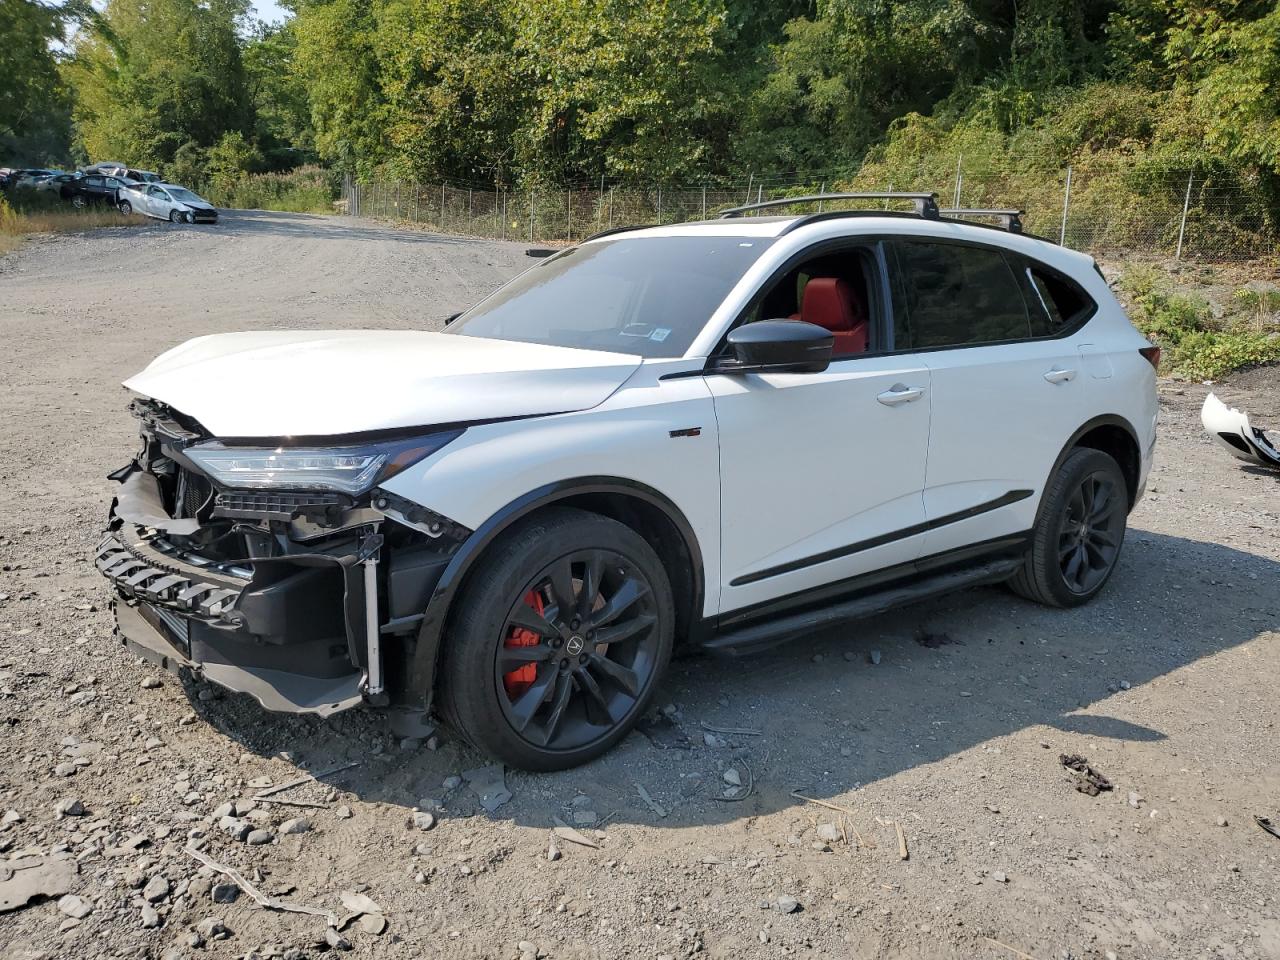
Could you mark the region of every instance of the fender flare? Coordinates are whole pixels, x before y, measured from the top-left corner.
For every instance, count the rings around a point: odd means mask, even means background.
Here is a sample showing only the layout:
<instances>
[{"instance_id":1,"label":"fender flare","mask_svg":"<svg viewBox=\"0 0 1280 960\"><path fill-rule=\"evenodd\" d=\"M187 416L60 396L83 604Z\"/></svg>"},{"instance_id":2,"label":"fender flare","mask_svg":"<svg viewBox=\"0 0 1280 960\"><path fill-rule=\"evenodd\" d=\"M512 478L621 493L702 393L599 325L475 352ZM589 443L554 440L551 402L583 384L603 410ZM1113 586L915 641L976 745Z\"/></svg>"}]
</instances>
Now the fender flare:
<instances>
[{"instance_id":1,"label":"fender flare","mask_svg":"<svg viewBox=\"0 0 1280 960\"><path fill-rule=\"evenodd\" d=\"M537 510L570 498L586 494L617 494L641 500L659 509L673 525L688 551L694 579L694 622L700 620L705 591L705 574L700 546L690 523L677 505L661 492L640 482L619 477L589 476L553 482L528 492L495 512L468 537L453 555L432 592L419 627L415 651L409 665L408 692L412 698L423 697L428 711L433 707L436 676L448 618L465 578L489 546L513 524Z\"/></svg>"},{"instance_id":2,"label":"fender flare","mask_svg":"<svg viewBox=\"0 0 1280 960\"><path fill-rule=\"evenodd\" d=\"M1039 492L1040 496L1037 508L1036 523L1040 518L1040 509L1043 504L1044 492L1072 450L1076 448L1081 438L1098 427L1113 426L1121 428L1132 442L1141 463L1142 449L1136 431L1127 419L1117 414L1105 414L1093 418L1080 426L1071 436L1062 448L1054 462ZM1132 509L1134 496L1130 495L1130 509Z\"/></svg>"}]
</instances>

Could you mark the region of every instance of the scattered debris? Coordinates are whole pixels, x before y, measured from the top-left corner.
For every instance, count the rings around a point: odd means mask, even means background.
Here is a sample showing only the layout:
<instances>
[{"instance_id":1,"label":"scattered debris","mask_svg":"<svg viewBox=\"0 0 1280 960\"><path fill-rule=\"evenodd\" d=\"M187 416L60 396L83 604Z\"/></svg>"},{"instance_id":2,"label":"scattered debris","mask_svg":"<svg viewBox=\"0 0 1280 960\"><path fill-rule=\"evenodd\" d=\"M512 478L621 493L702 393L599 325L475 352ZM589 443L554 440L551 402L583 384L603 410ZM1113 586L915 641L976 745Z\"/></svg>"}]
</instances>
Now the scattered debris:
<instances>
[{"instance_id":1,"label":"scattered debris","mask_svg":"<svg viewBox=\"0 0 1280 960\"><path fill-rule=\"evenodd\" d=\"M1273 468L1280 468L1280 450L1262 429L1251 426L1247 414L1235 408L1229 408L1211 392L1205 399L1201 412L1201 420L1206 432L1235 457L1250 464Z\"/></svg>"},{"instance_id":2,"label":"scattered debris","mask_svg":"<svg viewBox=\"0 0 1280 960\"><path fill-rule=\"evenodd\" d=\"M794 798L826 808L846 815L852 818L856 815L853 810L830 802L806 796L796 791L791 791L790 796ZM865 841L861 834L850 824L848 829L852 830L860 846L875 847L875 843Z\"/></svg>"},{"instance_id":3,"label":"scattered debris","mask_svg":"<svg viewBox=\"0 0 1280 960\"><path fill-rule=\"evenodd\" d=\"M906 839L905 834L900 821L895 820L894 825L897 837L899 858L901 862L909 860L909 852Z\"/></svg>"},{"instance_id":4,"label":"scattered debris","mask_svg":"<svg viewBox=\"0 0 1280 960\"><path fill-rule=\"evenodd\" d=\"M1144 798L1135 791L1129 791L1127 800L1129 805L1135 809L1139 808Z\"/></svg>"},{"instance_id":5,"label":"scattered debris","mask_svg":"<svg viewBox=\"0 0 1280 960\"><path fill-rule=\"evenodd\" d=\"M261 790L252 797L253 801L264 802L288 802L286 801L268 799L277 794L296 787L323 779L359 765L359 761L351 761L325 770L318 773L309 773L284 783ZM322 806L322 804L314 804L297 801L287 801L305 805L313 805Z\"/></svg>"},{"instance_id":6,"label":"scattered debris","mask_svg":"<svg viewBox=\"0 0 1280 960\"><path fill-rule=\"evenodd\" d=\"M142 679L140 686L144 689L154 689L162 687L162 681L157 677L153 676L149 676Z\"/></svg>"},{"instance_id":7,"label":"scattered debris","mask_svg":"<svg viewBox=\"0 0 1280 960\"><path fill-rule=\"evenodd\" d=\"M728 735L753 736L763 736L763 731L759 729L744 727L730 727L713 725L704 721L700 723L702 728L711 732Z\"/></svg>"},{"instance_id":8,"label":"scattered debris","mask_svg":"<svg viewBox=\"0 0 1280 960\"><path fill-rule=\"evenodd\" d=\"M642 718L636 725L635 729L641 733L657 748L661 750L675 749L686 750L692 749L692 743L678 725L666 713L660 713L654 716Z\"/></svg>"},{"instance_id":9,"label":"scattered debris","mask_svg":"<svg viewBox=\"0 0 1280 960\"><path fill-rule=\"evenodd\" d=\"M337 926L338 919L332 911L283 901L264 895L235 869L214 860L206 854L188 844L184 851L210 869L227 877L240 889L265 908L277 911L301 913L324 918L330 927ZM214 900L218 903L218 887L226 885L220 884L214 887Z\"/></svg>"},{"instance_id":10,"label":"scattered debris","mask_svg":"<svg viewBox=\"0 0 1280 960\"><path fill-rule=\"evenodd\" d=\"M747 774L747 783L744 788L741 784L741 778L736 768L730 767L723 775L726 783L730 785L721 795L712 799L724 802L741 802L753 795L755 788L755 780L752 771L741 758L738 762Z\"/></svg>"},{"instance_id":11,"label":"scattered debris","mask_svg":"<svg viewBox=\"0 0 1280 960\"><path fill-rule=\"evenodd\" d=\"M69 854L55 854L50 856L32 856L3 861L0 865L0 913L10 911L27 905L32 899L58 897L68 893L77 869L75 862Z\"/></svg>"},{"instance_id":12,"label":"scattered debris","mask_svg":"<svg viewBox=\"0 0 1280 960\"><path fill-rule=\"evenodd\" d=\"M465 772L462 776L479 800L481 807L491 815L499 808L512 799L512 795L505 785L505 772L502 764L493 764Z\"/></svg>"},{"instance_id":13,"label":"scattered debris","mask_svg":"<svg viewBox=\"0 0 1280 960\"><path fill-rule=\"evenodd\" d=\"M1259 827L1276 838L1280 839L1280 828L1278 828L1266 817L1255 815L1254 819Z\"/></svg>"},{"instance_id":14,"label":"scattered debris","mask_svg":"<svg viewBox=\"0 0 1280 960\"><path fill-rule=\"evenodd\" d=\"M775 908L780 912L786 914L793 913L801 909L801 906L796 898L788 895L782 895L777 898L775 902Z\"/></svg>"},{"instance_id":15,"label":"scattered debris","mask_svg":"<svg viewBox=\"0 0 1280 960\"><path fill-rule=\"evenodd\" d=\"M931 649L936 649L946 645L964 645L962 641L951 638L949 634L945 633L933 633L923 630L919 630L916 634L914 639L917 644L923 647Z\"/></svg>"},{"instance_id":16,"label":"scattered debris","mask_svg":"<svg viewBox=\"0 0 1280 960\"><path fill-rule=\"evenodd\" d=\"M558 817L553 815L554 829L555 836L573 843L599 850L599 845L574 828L570 826Z\"/></svg>"},{"instance_id":17,"label":"scattered debris","mask_svg":"<svg viewBox=\"0 0 1280 960\"><path fill-rule=\"evenodd\" d=\"M1006 873L997 870L992 872L990 875L995 882L1003 884L1008 883L1008 877Z\"/></svg>"},{"instance_id":18,"label":"scattered debris","mask_svg":"<svg viewBox=\"0 0 1280 960\"><path fill-rule=\"evenodd\" d=\"M554 832L549 841L546 855L546 859L552 863L561 859L562 853L556 841Z\"/></svg>"},{"instance_id":19,"label":"scattered debris","mask_svg":"<svg viewBox=\"0 0 1280 960\"><path fill-rule=\"evenodd\" d=\"M635 785L638 793L643 802L660 818L665 818L668 812L654 799L643 785L637 782Z\"/></svg>"},{"instance_id":20,"label":"scattered debris","mask_svg":"<svg viewBox=\"0 0 1280 960\"><path fill-rule=\"evenodd\" d=\"M93 907L89 902L79 896L68 894L60 898L57 905L60 912L76 920L80 920L91 914Z\"/></svg>"},{"instance_id":21,"label":"scattered debris","mask_svg":"<svg viewBox=\"0 0 1280 960\"><path fill-rule=\"evenodd\" d=\"M1075 789L1090 796L1096 796L1103 791L1109 791L1113 789L1112 783L1098 771L1089 765L1087 759L1079 755L1069 755L1063 754L1059 756L1059 763L1076 778Z\"/></svg>"},{"instance_id":22,"label":"scattered debris","mask_svg":"<svg viewBox=\"0 0 1280 960\"><path fill-rule=\"evenodd\" d=\"M433 813L422 811L412 813L412 826L417 829L423 831L428 831L434 828L436 824L436 819Z\"/></svg>"},{"instance_id":23,"label":"scattered debris","mask_svg":"<svg viewBox=\"0 0 1280 960\"><path fill-rule=\"evenodd\" d=\"M335 814L338 819L349 819L353 817L353 812L348 805L341 805L336 809Z\"/></svg>"}]
</instances>

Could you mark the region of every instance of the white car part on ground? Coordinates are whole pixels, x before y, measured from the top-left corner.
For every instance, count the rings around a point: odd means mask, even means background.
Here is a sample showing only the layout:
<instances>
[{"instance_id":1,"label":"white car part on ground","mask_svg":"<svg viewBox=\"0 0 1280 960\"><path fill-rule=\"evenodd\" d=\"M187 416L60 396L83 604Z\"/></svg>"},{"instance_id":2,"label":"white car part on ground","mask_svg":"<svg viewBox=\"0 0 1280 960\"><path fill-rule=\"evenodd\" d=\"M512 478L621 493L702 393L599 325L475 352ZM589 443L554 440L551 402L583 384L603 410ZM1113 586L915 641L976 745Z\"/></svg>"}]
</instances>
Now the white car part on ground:
<instances>
[{"instance_id":1,"label":"white car part on ground","mask_svg":"<svg viewBox=\"0 0 1280 960\"><path fill-rule=\"evenodd\" d=\"M1236 408L1229 408L1211 392L1206 398L1201 411L1202 424L1207 432L1238 459L1257 465L1280 468L1280 451L1262 429L1251 426L1247 415Z\"/></svg>"}]
</instances>

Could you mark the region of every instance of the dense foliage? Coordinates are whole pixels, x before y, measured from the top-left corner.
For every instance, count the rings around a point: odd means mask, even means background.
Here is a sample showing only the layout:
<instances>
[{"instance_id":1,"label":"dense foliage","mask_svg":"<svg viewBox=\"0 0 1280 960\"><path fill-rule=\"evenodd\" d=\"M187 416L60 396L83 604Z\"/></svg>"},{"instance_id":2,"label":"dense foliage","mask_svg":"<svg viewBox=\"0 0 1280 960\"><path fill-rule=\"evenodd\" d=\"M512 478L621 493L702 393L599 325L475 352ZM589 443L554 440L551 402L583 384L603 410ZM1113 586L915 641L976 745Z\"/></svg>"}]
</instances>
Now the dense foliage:
<instances>
[{"instance_id":1,"label":"dense foliage","mask_svg":"<svg viewBox=\"0 0 1280 960\"><path fill-rule=\"evenodd\" d=\"M403 177L507 185L532 182L712 183L785 172L839 183L857 169L888 182L931 181L963 154L967 166L1014 158L1024 192L1034 190L1035 178L1070 163L1085 171L1141 157L1139 176L1152 183L1192 162L1223 182L1257 185L1273 211L1280 181L1280 2L1261 0L407 0L286 0L294 15L282 26L253 23L246 0L109 0L97 10L81 0L0 0L0 148L28 162L44 159L59 131L75 131L69 159L120 159L206 186L313 161L364 177L381 168Z\"/></svg>"}]
</instances>

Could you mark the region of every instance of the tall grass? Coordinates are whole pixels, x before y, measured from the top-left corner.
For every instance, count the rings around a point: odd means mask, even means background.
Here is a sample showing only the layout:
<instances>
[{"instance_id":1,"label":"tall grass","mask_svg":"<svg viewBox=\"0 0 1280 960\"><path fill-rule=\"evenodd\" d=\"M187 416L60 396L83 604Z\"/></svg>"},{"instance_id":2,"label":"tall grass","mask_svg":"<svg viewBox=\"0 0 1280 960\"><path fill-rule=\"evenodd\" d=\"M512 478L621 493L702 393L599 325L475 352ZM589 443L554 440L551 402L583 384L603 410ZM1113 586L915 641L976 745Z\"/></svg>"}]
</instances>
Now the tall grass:
<instances>
[{"instance_id":1,"label":"tall grass","mask_svg":"<svg viewBox=\"0 0 1280 960\"><path fill-rule=\"evenodd\" d=\"M301 213L332 213L338 189L335 173L319 166L307 165L288 171L245 175L236 180L226 181L214 180L209 187L209 199L219 206L242 209L259 209Z\"/></svg>"},{"instance_id":2,"label":"tall grass","mask_svg":"<svg viewBox=\"0 0 1280 960\"><path fill-rule=\"evenodd\" d=\"M0 195L0 255L17 250L28 235L40 233L73 233L113 226L142 226L147 221L139 215L124 215L109 207L92 207L78 210L53 198L23 197L13 202Z\"/></svg>"}]
</instances>

